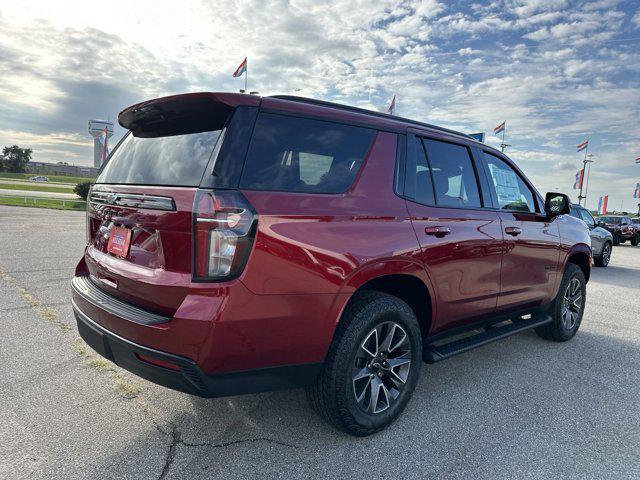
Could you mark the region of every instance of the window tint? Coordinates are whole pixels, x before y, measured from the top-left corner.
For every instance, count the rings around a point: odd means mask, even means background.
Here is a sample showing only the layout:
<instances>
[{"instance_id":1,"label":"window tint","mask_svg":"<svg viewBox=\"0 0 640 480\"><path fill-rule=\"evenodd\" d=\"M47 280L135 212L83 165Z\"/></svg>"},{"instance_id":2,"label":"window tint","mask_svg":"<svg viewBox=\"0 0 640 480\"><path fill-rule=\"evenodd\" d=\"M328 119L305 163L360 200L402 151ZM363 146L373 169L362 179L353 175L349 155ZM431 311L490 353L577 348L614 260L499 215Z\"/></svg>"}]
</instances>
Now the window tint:
<instances>
[{"instance_id":1,"label":"window tint","mask_svg":"<svg viewBox=\"0 0 640 480\"><path fill-rule=\"evenodd\" d=\"M123 184L156 185L199 186L206 166L221 131L213 131L199 133L162 137L144 138L136 137L132 134L128 134L111 156L97 179L97 183L116 183Z\"/></svg>"},{"instance_id":2,"label":"window tint","mask_svg":"<svg viewBox=\"0 0 640 480\"><path fill-rule=\"evenodd\" d=\"M588 211L584 209L579 210L582 220L584 220L587 225L592 226L595 224L595 221L591 215Z\"/></svg>"},{"instance_id":3,"label":"window tint","mask_svg":"<svg viewBox=\"0 0 640 480\"><path fill-rule=\"evenodd\" d=\"M530 189L513 168L501 159L487 152L483 152L494 187L500 209L530 212L536 212L533 193Z\"/></svg>"},{"instance_id":4,"label":"window tint","mask_svg":"<svg viewBox=\"0 0 640 480\"><path fill-rule=\"evenodd\" d=\"M374 130L322 121L262 113L258 118L247 156L240 184L242 188L264 190L324 193L341 193L347 190L354 180L368 152L375 134Z\"/></svg>"},{"instance_id":5,"label":"window tint","mask_svg":"<svg viewBox=\"0 0 640 480\"><path fill-rule=\"evenodd\" d=\"M620 224L621 218L619 217L614 217L603 216L599 217L599 220L610 224Z\"/></svg>"},{"instance_id":6,"label":"window tint","mask_svg":"<svg viewBox=\"0 0 640 480\"><path fill-rule=\"evenodd\" d=\"M456 207L481 207L478 186L469 151L466 147L429 139L423 139L432 175L437 205Z\"/></svg>"},{"instance_id":7,"label":"window tint","mask_svg":"<svg viewBox=\"0 0 640 480\"><path fill-rule=\"evenodd\" d=\"M422 204L435 204L431 174L421 139L415 136L410 138L409 152L407 166L407 179L406 192L408 197Z\"/></svg>"}]
</instances>

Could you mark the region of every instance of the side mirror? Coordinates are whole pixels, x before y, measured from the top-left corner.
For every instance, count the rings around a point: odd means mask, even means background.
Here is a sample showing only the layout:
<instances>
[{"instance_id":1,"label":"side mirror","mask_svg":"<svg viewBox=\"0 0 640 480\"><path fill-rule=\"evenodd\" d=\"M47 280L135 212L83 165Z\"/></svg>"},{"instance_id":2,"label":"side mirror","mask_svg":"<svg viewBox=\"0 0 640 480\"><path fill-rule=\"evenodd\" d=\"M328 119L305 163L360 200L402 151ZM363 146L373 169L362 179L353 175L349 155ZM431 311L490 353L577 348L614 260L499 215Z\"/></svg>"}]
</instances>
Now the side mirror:
<instances>
[{"instance_id":1,"label":"side mirror","mask_svg":"<svg viewBox=\"0 0 640 480\"><path fill-rule=\"evenodd\" d=\"M547 192L545 199L545 212L549 218L552 218L561 215L570 213L570 201L568 196L562 193L552 192Z\"/></svg>"},{"instance_id":2,"label":"side mirror","mask_svg":"<svg viewBox=\"0 0 640 480\"><path fill-rule=\"evenodd\" d=\"M604 222L600 220L598 220L596 224L597 224L598 227L604 227L606 226L605 222Z\"/></svg>"}]
</instances>

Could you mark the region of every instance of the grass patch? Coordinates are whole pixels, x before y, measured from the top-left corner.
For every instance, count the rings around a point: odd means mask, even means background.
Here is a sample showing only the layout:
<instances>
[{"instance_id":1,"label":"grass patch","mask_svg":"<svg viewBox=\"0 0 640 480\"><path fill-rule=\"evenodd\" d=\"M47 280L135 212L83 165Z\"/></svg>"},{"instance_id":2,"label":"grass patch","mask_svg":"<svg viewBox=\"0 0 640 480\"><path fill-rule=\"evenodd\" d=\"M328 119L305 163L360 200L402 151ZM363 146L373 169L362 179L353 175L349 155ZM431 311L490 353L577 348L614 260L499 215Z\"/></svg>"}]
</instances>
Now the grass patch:
<instances>
[{"instance_id":1,"label":"grass patch","mask_svg":"<svg viewBox=\"0 0 640 480\"><path fill-rule=\"evenodd\" d=\"M27 197L18 197L5 196L0 198L0 205L4 205L30 207L45 208L52 209L67 210L86 211L86 202L78 200L48 199L39 199Z\"/></svg>"},{"instance_id":2,"label":"grass patch","mask_svg":"<svg viewBox=\"0 0 640 480\"><path fill-rule=\"evenodd\" d=\"M86 359L89 366L105 374L109 375L115 386L117 393L121 396L128 399L132 399L138 396L141 391L141 387L136 383L129 381L119 370L114 363L98 355L91 350L82 339L79 338L74 341L74 347L77 352Z\"/></svg>"},{"instance_id":3,"label":"grass patch","mask_svg":"<svg viewBox=\"0 0 640 480\"><path fill-rule=\"evenodd\" d=\"M141 388L137 385L126 381L121 378L116 378L116 390L122 397L130 399L137 397L141 390Z\"/></svg>"},{"instance_id":4,"label":"grass patch","mask_svg":"<svg viewBox=\"0 0 640 480\"><path fill-rule=\"evenodd\" d=\"M89 361L89 365L92 367L97 369L101 371L114 371L113 364L109 361L103 358L94 358Z\"/></svg>"},{"instance_id":5,"label":"grass patch","mask_svg":"<svg viewBox=\"0 0 640 480\"><path fill-rule=\"evenodd\" d=\"M29 173L14 173L2 172L0 174L0 178L24 180L27 180L32 177L40 175L48 177L51 182L75 184L82 182L90 181L92 182L96 180L93 178L81 177L58 175L52 175Z\"/></svg>"},{"instance_id":6,"label":"grass patch","mask_svg":"<svg viewBox=\"0 0 640 480\"><path fill-rule=\"evenodd\" d=\"M4 189L26 191L39 191L44 192L67 193L74 194L73 188L69 187L49 186L45 184L41 184L35 185L25 183L24 185L11 184L7 184L0 182L0 189Z\"/></svg>"}]
</instances>

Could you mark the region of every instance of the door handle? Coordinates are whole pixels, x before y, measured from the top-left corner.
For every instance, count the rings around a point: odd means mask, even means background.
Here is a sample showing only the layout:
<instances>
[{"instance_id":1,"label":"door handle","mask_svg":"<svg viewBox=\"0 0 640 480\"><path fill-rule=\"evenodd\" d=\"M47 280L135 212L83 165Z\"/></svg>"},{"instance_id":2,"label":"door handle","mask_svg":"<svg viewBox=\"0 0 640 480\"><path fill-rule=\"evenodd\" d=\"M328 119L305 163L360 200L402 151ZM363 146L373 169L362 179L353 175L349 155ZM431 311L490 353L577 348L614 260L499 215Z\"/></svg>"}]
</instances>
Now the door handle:
<instances>
[{"instance_id":1,"label":"door handle","mask_svg":"<svg viewBox=\"0 0 640 480\"><path fill-rule=\"evenodd\" d=\"M506 227L504 232L515 237L516 236L520 235L522 233L522 229L518 227L512 227L514 226L509 227Z\"/></svg>"},{"instance_id":2,"label":"door handle","mask_svg":"<svg viewBox=\"0 0 640 480\"><path fill-rule=\"evenodd\" d=\"M424 232L428 235L432 235L437 237L440 238L450 234L451 232L450 228L449 227L441 226L434 226L430 227L426 227Z\"/></svg>"}]
</instances>

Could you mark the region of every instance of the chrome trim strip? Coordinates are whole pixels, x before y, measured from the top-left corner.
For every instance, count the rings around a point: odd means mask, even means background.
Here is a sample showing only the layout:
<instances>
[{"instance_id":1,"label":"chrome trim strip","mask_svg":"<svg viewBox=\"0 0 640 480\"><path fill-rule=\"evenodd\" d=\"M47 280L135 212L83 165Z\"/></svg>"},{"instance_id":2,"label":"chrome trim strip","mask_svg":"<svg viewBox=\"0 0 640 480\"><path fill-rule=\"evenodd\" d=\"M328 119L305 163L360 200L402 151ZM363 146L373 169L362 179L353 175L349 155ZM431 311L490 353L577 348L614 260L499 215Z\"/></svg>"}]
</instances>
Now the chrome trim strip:
<instances>
[{"instance_id":1,"label":"chrome trim strip","mask_svg":"<svg viewBox=\"0 0 640 480\"><path fill-rule=\"evenodd\" d=\"M136 208L153 209L167 211L175 211L176 207L173 198L161 196L155 196L143 194L136 194L120 193L108 191L95 191L91 193L89 200L92 204L109 205Z\"/></svg>"}]
</instances>

